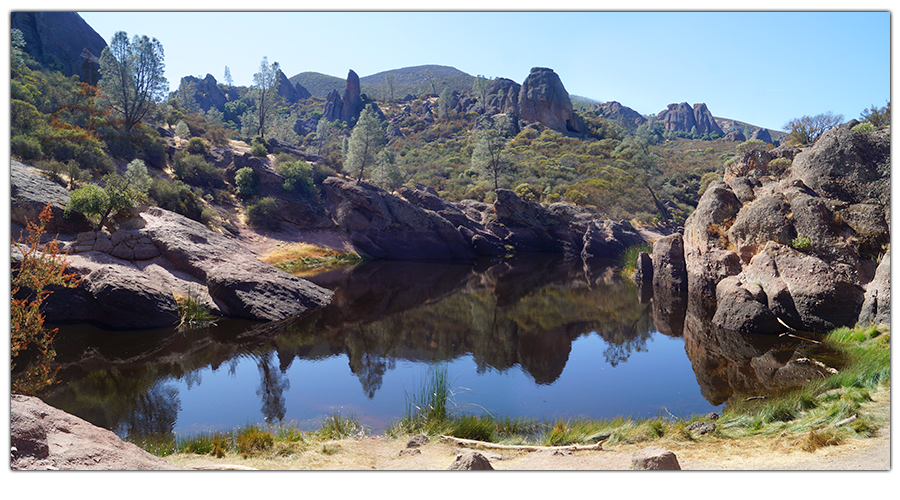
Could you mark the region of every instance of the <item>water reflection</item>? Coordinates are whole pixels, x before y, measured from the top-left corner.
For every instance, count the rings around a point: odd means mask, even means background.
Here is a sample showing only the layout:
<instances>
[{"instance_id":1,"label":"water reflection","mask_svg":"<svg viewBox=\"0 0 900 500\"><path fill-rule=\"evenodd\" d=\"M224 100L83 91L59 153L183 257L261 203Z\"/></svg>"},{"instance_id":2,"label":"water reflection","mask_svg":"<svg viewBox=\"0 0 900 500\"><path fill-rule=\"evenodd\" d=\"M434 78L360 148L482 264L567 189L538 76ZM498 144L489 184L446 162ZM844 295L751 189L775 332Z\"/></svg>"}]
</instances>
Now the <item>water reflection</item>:
<instances>
[{"instance_id":1,"label":"water reflection","mask_svg":"<svg viewBox=\"0 0 900 500\"><path fill-rule=\"evenodd\" d=\"M166 381L182 381L188 389L201 383L200 370L225 367L233 378L240 359L250 357L256 362L259 377L255 392L261 404L261 413L269 423L282 420L286 414L286 393L292 387L287 374L291 365L344 355L365 396L371 399L380 391L386 374L395 369L397 362L436 363L471 356L479 373L501 372L518 367L539 386L549 386L558 380L569 359L574 339L595 333L606 342L605 360L611 367L626 362L632 353L644 351L654 329L650 306L639 304L633 283L619 278L613 267L532 254L512 259L471 264L373 262L320 275L312 280L335 291L332 305L290 320L265 324L223 319L214 327L189 331L108 332L85 325L61 327L57 345L61 384L47 402L104 427L135 435L171 432L180 409L182 395Z\"/></svg>"}]
</instances>

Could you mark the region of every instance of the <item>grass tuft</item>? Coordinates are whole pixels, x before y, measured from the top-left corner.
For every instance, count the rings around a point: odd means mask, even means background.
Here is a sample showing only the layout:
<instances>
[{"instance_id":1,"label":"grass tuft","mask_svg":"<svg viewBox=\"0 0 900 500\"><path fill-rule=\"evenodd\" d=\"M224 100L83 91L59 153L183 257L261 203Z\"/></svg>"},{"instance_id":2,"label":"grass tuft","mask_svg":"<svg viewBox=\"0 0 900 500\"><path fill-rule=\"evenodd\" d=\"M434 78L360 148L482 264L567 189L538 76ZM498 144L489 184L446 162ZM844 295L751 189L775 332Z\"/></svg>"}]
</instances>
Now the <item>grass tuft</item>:
<instances>
[{"instance_id":1,"label":"grass tuft","mask_svg":"<svg viewBox=\"0 0 900 500\"><path fill-rule=\"evenodd\" d=\"M289 273L300 275L307 273L317 272L359 263L362 259L358 254L322 247L307 243L296 243L292 244L280 244L261 257L263 261L271 264Z\"/></svg>"}]
</instances>

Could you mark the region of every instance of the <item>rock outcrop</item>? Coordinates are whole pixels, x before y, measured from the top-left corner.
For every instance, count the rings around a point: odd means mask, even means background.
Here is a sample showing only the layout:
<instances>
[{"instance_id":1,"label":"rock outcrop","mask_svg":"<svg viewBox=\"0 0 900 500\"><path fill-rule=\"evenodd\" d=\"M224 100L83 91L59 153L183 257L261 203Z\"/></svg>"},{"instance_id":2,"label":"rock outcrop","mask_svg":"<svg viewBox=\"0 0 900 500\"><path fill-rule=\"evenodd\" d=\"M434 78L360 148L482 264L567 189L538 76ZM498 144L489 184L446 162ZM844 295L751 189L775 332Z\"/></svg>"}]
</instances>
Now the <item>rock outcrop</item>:
<instances>
[{"instance_id":1,"label":"rock outcrop","mask_svg":"<svg viewBox=\"0 0 900 500\"><path fill-rule=\"evenodd\" d=\"M679 463L676 456L672 451L659 447L654 446L645 448L633 453L632 458L632 470L681 470Z\"/></svg>"},{"instance_id":2,"label":"rock outcrop","mask_svg":"<svg viewBox=\"0 0 900 500\"><path fill-rule=\"evenodd\" d=\"M36 61L58 67L67 76L78 75L82 81L96 83L99 79L99 58L103 49L107 46L107 42L95 31L75 12L11 12L11 28L19 29L22 33L26 44L24 50Z\"/></svg>"},{"instance_id":3,"label":"rock outcrop","mask_svg":"<svg viewBox=\"0 0 900 500\"><path fill-rule=\"evenodd\" d=\"M188 76L182 77L181 85L179 85L179 90L191 92L194 95L190 96L204 112L212 108L216 108L219 111L224 111L225 104L228 100L224 93L219 89L217 80L211 74L207 74L202 80L192 76Z\"/></svg>"},{"instance_id":4,"label":"rock outcrop","mask_svg":"<svg viewBox=\"0 0 900 500\"><path fill-rule=\"evenodd\" d=\"M324 181L325 193L330 212L336 223L350 235L351 241L360 252L377 259L392 260L469 260L479 256L501 256L510 250L526 253L558 253L591 259L615 257L629 246L643 242L643 238L629 223L597 220L589 210L557 202L546 207L517 197L511 190L498 189L495 203L486 204L468 200L452 204L441 199L434 190L420 186L415 189L404 187L399 190L399 197L365 182L359 184L332 176Z\"/></svg>"},{"instance_id":5,"label":"rock outcrop","mask_svg":"<svg viewBox=\"0 0 900 500\"><path fill-rule=\"evenodd\" d=\"M550 68L534 67L526 78L521 87L518 94L518 117L527 122L539 122L552 129L583 134L588 132L586 125L573 111L569 95L565 89L558 75Z\"/></svg>"},{"instance_id":6,"label":"rock outcrop","mask_svg":"<svg viewBox=\"0 0 900 500\"><path fill-rule=\"evenodd\" d=\"M621 124L628 130L633 132L641 125L647 122L647 118L636 111L615 101L596 104L594 109L600 117L616 121Z\"/></svg>"},{"instance_id":7,"label":"rock outcrop","mask_svg":"<svg viewBox=\"0 0 900 500\"><path fill-rule=\"evenodd\" d=\"M45 301L47 322L92 322L109 328L130 329L176 326L180 318L175 297L192 296L209 307L213 314L265 321L284 319L329 303L331 292L282 271L257 259L255 255L240 245L192 220L156 207L151 207L123 225L115 233L97 232L80 233L72 239L61 239L61 249L68 252L69 270L82 276L81 284L73 289L56 289Z\"/></svg>"},{"instance_id":8,"label":"rock outcrop","mask_svg":"<svg viewBox=\"0 0 900 500\"><path fill-rule=\"evenodd\" d=\"M311 93L306 88L299 84L295 85L291 83L287 76L279 69L276 76L276 82L275 87L276 91L287 103L292 104L304 99L311 97Z\"/></svg>"},{"instance_id":9,"label":"rock outcrop","mask_svg":"<svg viewBox=\"0 0 900 500\"><path fill-rule=\"evenodd\" d=\"M693 105L693 107L686 102L669 104L666 109L657 114L657 121L661 123L666 130L677 132L685 132L689 133L695 131L700 134L715 133L721 136L725 134L724 133L709 111L705 103L698 103Z\"/></svg>"},{"instance_id":10,"label":"rock outcrop","mask_svg":"<svg viewBox=\"0 0 900 500\"><path fill-rule=\"evenodd\" d=\"M881 321L889 317L889 309L877 312L884 302L877 298L890 292L885 270L876 274L877 263L889 246L890 130L866 134L839 127L826 132L815 144L801 151L788 147L756 152L739 162L746 166L730 172L727 183L710 183L697 208L685 224L685 258L690 294L717 300L713 323L731 332L778 333L788 328L804 331L823 331L856 323ZM776 157L793 159L791 166L779 176L766 167Z\"/></svg>"},{"instance_id":11,"label":"rock outcrop","mask_svg":"<svg viewBox=\"0 0 900 500\"><path fill-rule=\"evenodd\" d=\"M349 70L346 87L342 98L337 90L333 90L327 95L322 118L331 121L340 120L349 124L355 121L359 116L364 106L361 96L360 83L358 75L352 70Z\"/></svg>"}]
</instances>

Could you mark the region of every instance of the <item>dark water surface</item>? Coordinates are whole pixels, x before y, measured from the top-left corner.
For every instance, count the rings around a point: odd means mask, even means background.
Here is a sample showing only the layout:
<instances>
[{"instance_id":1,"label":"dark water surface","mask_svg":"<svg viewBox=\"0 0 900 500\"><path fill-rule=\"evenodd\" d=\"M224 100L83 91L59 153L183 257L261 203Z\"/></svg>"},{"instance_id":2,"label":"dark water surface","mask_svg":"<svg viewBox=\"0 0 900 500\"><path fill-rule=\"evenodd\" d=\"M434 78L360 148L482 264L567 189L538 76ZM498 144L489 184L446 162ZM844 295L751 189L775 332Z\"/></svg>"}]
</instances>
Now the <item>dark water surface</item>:
<instances>
[{"instance_id":1,"label":"dark water surface","mask_svg":"<svg viewBox=\"0 0 900 500\"><path fill-rule=\"evenodd\" d=\"M642 303L633 283L618 276L617 268L543 256L524 256L510 260L475 264L417 263L369 263L319 275L311 280L336 292L331 306L279 324L220 319L214 327L189 331L168 330L113 332L83 325L61 327L56 339L61 383L46 402L124 436L226 430L247 424L282 421L309 430L334 411L353 415L378 434L406 412L406 395L418 392L432 367L446 367L459 411L515 417L548 418L676 415L686 417L719 409L730 394L739 389L728 385L734 377L727 365L732 356L713 356L703 340L682 330L684 313L675 313L678 325L654 326L656 304ZM771 351L776 339L759 348L746 339L736 342L751 356ZM701 360L688 358L695 350L705 353Z\"/></svg>"}]
</instances>

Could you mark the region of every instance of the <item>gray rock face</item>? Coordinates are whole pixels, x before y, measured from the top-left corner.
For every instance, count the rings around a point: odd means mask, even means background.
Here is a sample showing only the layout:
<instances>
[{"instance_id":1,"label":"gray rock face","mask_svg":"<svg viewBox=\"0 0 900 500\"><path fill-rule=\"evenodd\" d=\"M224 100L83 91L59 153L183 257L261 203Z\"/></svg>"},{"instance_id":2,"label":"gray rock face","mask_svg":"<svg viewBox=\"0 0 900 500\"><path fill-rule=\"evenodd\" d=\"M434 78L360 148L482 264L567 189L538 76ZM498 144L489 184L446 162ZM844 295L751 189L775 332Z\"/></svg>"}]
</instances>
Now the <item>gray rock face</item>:
<instances>
[{"instance_id":1,"label":"gray rock face","mask_svg":"<svg viewBox=\"0 0 900 500\"><path fill-rule=\"evenodd\" d=\"M528 122L539 122L554 130L581 133L587 133L588 129L581 119L573 111L569 96L559 77L552 69L535 67L531 71L519 90L518 111L518 117Z\"/></svg>"},{"instance_id":2,"label":"gray rock face","mask_svg":"<svg viewBox=\"0 0 900 500\"><path fill-rule=\"evenodd\" d=\"M304 99L311 97L311 93L304 87L298 84L296 85L292 84L283 72L279 70L276 76L276 83L275 88L277 93L289 103L292 104Z\"/></svg>"},{"instance_id":3,"label":"gray rock face","mask_svg":"<svg viewBox=\"0 0 900 500\"><path fill-rule=\"evenodd\" d=\"M727 233L734 221L742 205L729 187L724 183L717 181L709 185L701 198L698 206L685 223L684 242L686 270L688 277L688 290L690 294L712 299L715 298L715 286L722 278L740 273L740 258L734 251L728 249Z\"/></svg>"},{"instance_id":4,"label":"gray rock face","mask_svg":"<svg viewBox=\"0 0 900 500\"><path fill-rule=\"evenodd\" d=\"M75 12L11 12L11 27L21 30L26 43L24 50L36 60L45 64L55 59L60 63L64 76L78 75L83 81L97 83L99 67L99 56L108 43ZM90 53L92 62L86 67L84 54Z\"/></svg>"},{"instance_id":5,"label":"gray rock face","mask_svg":"<svg viewBox=\"0 0 900 500\"><path fill-rule=\"evenodd\" d=\"M41 212L48 203L51 205L52 218L45 228L47 234L75 232L89 230L94 226L90 221L80 214L72 214L68 217L64 216L65 207L69 199L69 192L63 187L41 176L34 168L11 159L10 179L11 183L11 221L23 227L30 221L36 223Z\"/></svg>"},{"instance_id":6,"label":"gray rock face","mask_svg":"<svg viewBox=\"0 0 900 500\"><path fill-rule=\"evenodd\" d=\"M652 263L653 267L652 276L654 289L660 288L677 292L686 292L688 282L684 254L684 242L681 234L676 233L659 239L653 244L652 255Z\"/></svg>"},{"instance_id":7,"label":"gray rock face","mask_svg":"<svg viewBox=\"0 0 900 500\"><path fill-rule=\"evenodd\" d=\"M890 324L890 299L891 295L890 284L890 254L886 253L876 271L875 277L871 283L867 286L859 318L860 325L877 324Z\"/></svg>"},{"instance_id":8,"label":"gray rock face","mask_svg":"<svg viewBox=\"0 0 900 500\"><path fill-rule=\"evenodd\" d=\"M663 448L654 446L642 449L636 452L632 456L632 466L633 470L681 470L676 455L672 452Z\"/></svg>"}]
</instances>

